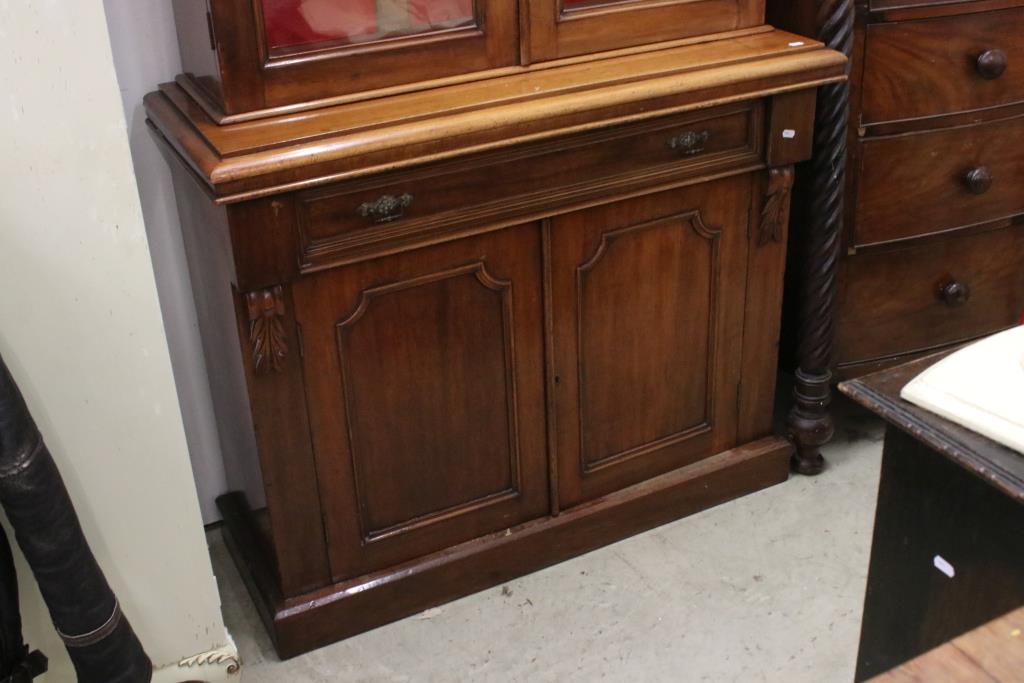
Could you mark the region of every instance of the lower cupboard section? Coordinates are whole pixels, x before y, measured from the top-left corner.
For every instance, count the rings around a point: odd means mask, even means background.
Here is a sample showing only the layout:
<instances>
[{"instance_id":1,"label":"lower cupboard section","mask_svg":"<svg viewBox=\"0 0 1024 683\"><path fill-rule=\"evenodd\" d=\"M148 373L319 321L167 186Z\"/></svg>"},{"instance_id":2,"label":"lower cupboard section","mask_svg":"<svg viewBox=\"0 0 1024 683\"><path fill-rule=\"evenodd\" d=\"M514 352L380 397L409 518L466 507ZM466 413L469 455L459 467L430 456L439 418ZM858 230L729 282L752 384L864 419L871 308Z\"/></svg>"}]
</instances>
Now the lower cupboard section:
<instances>
[{"instance_id":1,"label":"lower cupboard section","mask_svg":"<svg viewBox=\"0 0 1024 683\"><path fill-rule=\"evenodd\" d=\"M761 350L777 337L781 290L785 250L784 226L763 225L788 197L771 196L766 174L743 172L731 176L613 201L537 220L305 274L278 295L293 311L295 332L300 370L316 475L316 491L308 491L321 513L330 584L285 592L274 558L281 558L278 532L255 523L243 498L233 494L221 500L229 535L282 656L289 656L391 621L787 478L790 443L769 435L776 348Z\"/></svg>"},{"instance_id":2,"label":"lower cupboard section","mask_svg":"<svg viewBox=\"0 0 1024 683\"><path fill-rule=\"evenodd\" d=\"M333 578L339 581L380 569L585 502L696 461L735 445L739 380L743 366L742 340L752 176L746 175L622 201L309 275L293 287L297 324L302 331L307 400ZM549 425L554 463L549 467Z\"/></svg>"}]
</instances>

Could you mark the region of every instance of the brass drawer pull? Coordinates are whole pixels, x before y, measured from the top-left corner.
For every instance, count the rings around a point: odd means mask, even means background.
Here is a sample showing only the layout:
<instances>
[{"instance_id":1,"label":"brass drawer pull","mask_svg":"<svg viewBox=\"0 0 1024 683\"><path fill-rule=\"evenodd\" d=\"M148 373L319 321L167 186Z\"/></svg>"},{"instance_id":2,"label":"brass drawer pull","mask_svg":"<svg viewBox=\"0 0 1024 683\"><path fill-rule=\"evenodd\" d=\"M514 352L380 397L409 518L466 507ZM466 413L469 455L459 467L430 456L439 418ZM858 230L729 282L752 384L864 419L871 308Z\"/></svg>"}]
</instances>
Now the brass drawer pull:
<instances>
[{"instance_id":1,"label":"brass drawer pull","mask_svg":"<svg viewBox=\"0 0 1024 683\"><path fill-rule=\"evenodd\" d=\"M690 156L703 152L711 136L710 131L706 130L700 131L687 131L671 138L668 142L668 146L674 150L685 156Z\"/></svg>"},{"instance_id":2,"label":"brass drawer pull","mask_svg":"<svg viewBox=\"0 0 1024 683\"><path fill-rule=\"evenodd\" d=\"M991 187L993 182L993 178L988 168L984 166L980 166L968 171L964 176L963 180L967 190L971 193L977 195L985 194Z\"/></svg>"},{"instance_id":3,"label":"brass drawer pull","mask_svg":"<svg viewBox=\"0 0 1024 683\"><path fill-rule=\"evenodd\" d=\"M394 221L402 217L406 209L412 204L413 195L406 193L399 196L389 195L383 195L373 202L364 203L358 207L357 211L361 216L372 219L374 223L386 223Z\"/></svg>"},{"instance_id":4,"label":"brass drawer pull","mask_svg":"<svg viewBox=\"0 0 1024 683\"><path fill-rule=\"evenodd\" d=\"M954 308L962 306L969 301L971 294L970 287L965 283L953 280L943 283L939 288L939 298L949 307Z\"/></svg>"},{"instance_id":5,"label":"brass drawer pull","mask_svg":"<svg viewBox=\"0 0 1024 683\"><path fill-rule=\"evenodd\" d=\"M977 58L976 64L976 68L978 72L983 78L991 80L999 78L1005 71L1008 65L1008 57L1005 51L998 49L992 49L984 52Z\"/></svg>"}]
</instances>

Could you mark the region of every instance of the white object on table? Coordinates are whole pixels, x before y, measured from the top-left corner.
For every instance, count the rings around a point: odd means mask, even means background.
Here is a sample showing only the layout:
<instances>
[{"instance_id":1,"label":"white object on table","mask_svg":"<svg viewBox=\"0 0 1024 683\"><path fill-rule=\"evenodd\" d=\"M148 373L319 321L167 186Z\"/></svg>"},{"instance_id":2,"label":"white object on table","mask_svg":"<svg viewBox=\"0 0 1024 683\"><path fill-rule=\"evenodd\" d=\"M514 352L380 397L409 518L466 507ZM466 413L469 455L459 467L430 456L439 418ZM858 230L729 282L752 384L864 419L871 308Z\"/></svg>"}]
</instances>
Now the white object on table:
<instances>
[{"instance_id":1,"label":"white object on table","mask_svg":"<svg viewBox=\"0 0 1024 683\"><path fill-rule=\"evenodd\" d=\"M976 342L957 351L927 369L903 388L901 395L904 399L1019 452L1024 454L1024 326L1019 326Z\"/></svg>"}]
</instances>

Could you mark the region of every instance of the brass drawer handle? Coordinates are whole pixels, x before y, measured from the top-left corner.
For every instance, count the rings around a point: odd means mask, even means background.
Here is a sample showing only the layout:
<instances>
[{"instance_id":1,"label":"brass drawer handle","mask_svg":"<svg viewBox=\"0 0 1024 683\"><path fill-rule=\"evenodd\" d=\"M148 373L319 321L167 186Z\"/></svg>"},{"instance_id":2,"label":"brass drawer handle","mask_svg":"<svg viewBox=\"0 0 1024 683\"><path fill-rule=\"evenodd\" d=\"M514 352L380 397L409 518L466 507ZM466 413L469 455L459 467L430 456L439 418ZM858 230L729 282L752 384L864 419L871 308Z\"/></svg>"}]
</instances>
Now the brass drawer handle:
<instances>
[{"instance_id":1,"label":"brass drawer handle","mask_svg":"<svg viewBox=\"0 0 1024 683\"><path fill-rule=\"evenodd\" d=\"M970 170L964 175L963 180L967 190L971 193L977 195L985 194L991 188L993 181L992 175L988 168L984 166L980 166Z\"/></svg>"},{"instance_id":2,"label":"brass drawer handle","mask_svg":"<svg viewBox=\"0 0 1024 683\"><path fill-rule=\"evenodd\" d=\"M951 280L940 285L938 294L940 299L949 307L954 308L962 306L969 301L971 294L970 287L965 283Z\"/></svg>"},{"instance_id":3,"label":"brass drawer handle","mask_svg":"<svg viewBox=\"0 0 1024 683\"><path fill-rule=\"evenodd\" d=\"M688 131L672 137L668 142L668 147L674 150L685 156L695 155L703 152L711 136L710 131L706 130L700 131Z\"/></svg>"},{"instance_id":4,"label":"brass drawer handle","mask_svg":"<svg viewBox=\"0 0 1024 683\"><path fill-rule=\"evenodd\" d=\"M1008 57L1005 51L998 49L992 49L984 52L978 56L976 63L976 68L978 72L983 78L991 80L996 79L1003 75L1008 65Z\"/></svg>"},{"instance_id":5,"label":"brass drawer handle","mask_svg":"<svg viewBox=\"0 0 1024 683\"><path fill-rule=\"evenodd\" d=\"M358 207L357 212L363 217L372 219L377 224L395 221L403 216L406 210L411 204L414 197L410 194L406 193L399 196L389 195L383 195L373 202L364 203Z\"/></svg>"}]
</instances>

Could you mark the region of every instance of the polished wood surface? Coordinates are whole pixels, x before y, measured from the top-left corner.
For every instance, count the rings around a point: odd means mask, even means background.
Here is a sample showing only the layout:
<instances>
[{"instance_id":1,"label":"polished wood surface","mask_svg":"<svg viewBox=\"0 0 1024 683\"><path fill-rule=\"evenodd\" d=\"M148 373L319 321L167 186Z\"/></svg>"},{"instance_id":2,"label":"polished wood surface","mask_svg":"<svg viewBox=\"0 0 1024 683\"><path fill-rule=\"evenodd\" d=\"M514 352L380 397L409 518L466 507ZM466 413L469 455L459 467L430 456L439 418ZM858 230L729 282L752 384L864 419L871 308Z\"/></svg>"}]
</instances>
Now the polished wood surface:
<instances>
[{"instance_id":1,"label":"polished wood surface","mask_svg":"<svg viewBox=\"0 0 1024 683\"><path fill-rule=\"evenodd\" d=\"M861 681L880 674L1002 614L1024 604L1024 541L1019 532L1024 519L1024 461L1019 454L900 399L899 391L910 380L946 354L941 353L839 385L842 392L888 421L858 657L856 680Z\"/></svg>"},{"instance_id":2,"label":"polished wood surface","mask_svg":"<svg viewBox=\"0 0 1024 683\"><path fill-rule=\"evenodd\" d=\"M375 176L371 181L328 186L299 193L297 209L304 270L317 269L387 247L436 239L440 236L479 228L482 221L511 220L542 207L565 208L576 202L601 199L626 187L698 177L718 170L760 164L763 153L762 111L758 105L743 103L564 137L552 142L524 146L512 154L504 150L420 168ZM408 202L384 220L362 215L360 208L390 197L406 197ZM673 140L689 135L702 136L701 145L685 150L671 147Z\"/></svg>"},{"instance_id":3,"label":"polished wood surface","mask_svg":"<svg viewBox=\"0 0 1024 683\"><path fill-rule=\"evenodd\" d=\"M179 38L189 42L188 57L184 59L187 86L214 115L221 116L277 107L377 89L514 65L518 62L518 9L514 0L474 0L480 22L464 27L354 44L320 44L284 51L270 49L264 36L261 4L250 0L212 0L204 12L208 0L175 0ZM191 71L194 63L201 69L197 74ZM204 47L199 37L209 40Z\"/></svg>"},{"instance_id":4,"label":"polished wood surface","mask_svg":"<svg viewBox=\"0 0 1024 683\"><path fill-rule=\"evenodd\" d=\"M835 330L836 345L828 361L834 376L848 377L909 359L924 350L940 348L1017 323L1024 311L1021 279L1008 276L1005 264L1014 257L990 249L1020 250L1013 227L1024 213L1024 197L1018 190L1024 154L1012 141L1019 138L1024 82L1015 66L1021 58L1024 3L1019 0L850 0L856 8L849 25L852 60L847 138L849 145L843 232L826 244L836 247L834 263L815 291L828 291L821 285L830 279L838 283L839 298L829 313L834 321L816 329ZM814 0L778 1L768 3L769 19L790 30L809 30L817 15ZM958 275L942 273L932 258L949 257L949 270L966 269L987 291L982 301L957 286ZM810 216L822 193L797 180L795 215ZM879 250L902 246L903 267ZM924 291L950 284L955 288L937 298ZM808 250L795 244L793 254L803 261ZM999 239L987 233L1000 227L1009 231ZM788 335L794 348L806 333ZM935 283L933 279L950 275L949 283ZM809 263L820 264L822 258L814 254Z\"/></svg>"},{"instance_id":5,"label":"polished wood surface","mask_svg":"<svg viewBox=\"0 0 1024 683\"><path fill-rule=\"evenodd\" d=\"M295 286L296 319L302 330L311 427L318 465L320 496L324 500L327 540L334 580L346 579L545 515L548 509L542 321L540 228L533 224L379 259L305 278Z\"/></svg>"},{"instance_id":6,"label":"polished wood surface","mask_svg":"<svg viewBox=\"0 0 1024 683\"><path fill-rule=\"evenodd\" d=\"M1000 11L904 22L872 24L867 30L861 122L867 124L897 119L925 117L1008 104L1024 99L1024 68L1018 67L1024 60L1024 9L1017 8Z\"/></svg>"},{"instance_id":7,"label":"polished wood surface","mask_svg":"<svg viewBox=\"0 0 1024 683\"><path fill-rule=\"evenodd\" d=\"M1020 266L1024 248L1024 226L1016 225L1011 227L997 227L981 233L949 236L923 243L912 243L860 255L849 262L843 285L842 301L844 320L835 341L840 358L876 358L930 349L974 338L1013 324L1024 309L1024 274ZM902 283L895 289L891 286L894 281Z\"/></svg>"},{"instance_id":8,"label":"polished wood surface","mask_svg":"<svg viewBox=\"0 0 1024 683\"><path fill-rule=\"evenodd\" d=\"M524 4L511 46L522 63L506 65L508 0L477 3L477 24L366 41L282 39L260 47L260 15L247 0L214 0L211 7L218 72L186 74L144 100L156 139L175 163L199 296L210 356L228 364L243 386L216 395L230 407L218 412L242 455L229 467L261 473L221 501L230 544L281 656L293 656L785 479L791 445L772 433L773 395L793 165L807 159L813 148L814 87L844 80L846 59L815 41L764 26L759 0L704 0L567 5L545 38L540 3ZM183 12L196 22L202 13L184 1ZM185 64L209 68L202 56L188 56ZM187 37L182 48L203 51Z\"/></svg>"},{"instance_id":9,"label":"polished wood surface","mask_svg":"<svg viewBox=\"0 0 1024 683\"><path fill-rule=\"evenodd\" d=\"M985 12L1019 6L1021 0L868 0L872 19L880 21L903 21L957 15L965 15L980 12Z\"/></svg>"},{"instance_id":10,"label":"polished wood surface","mask_svg":"<svg viewBox=\"0 0 1024 683\"><path fill-rule=\"evenodd\" d=\"M261 231L260 221L239 220L228 208L215 206L203 192L201 184L175 159L171 159L175 191L203 347L210 384L228 485L234 490L243 491L254 504L268 508L275 579L284 593L296 593L322 585L331 578L324 539L323 516L319 497L308 494L316 489L317 477L309 433L306 397L298 352L298 331L293 322L293 307L286 304L280 325L289 353L279 359L277 371L262 373L257 382L251 341L251 325L244 299L233 285L235 265L239 256L237 236L230 234L241 225L247 230ZM257 283L249 292L268 290L266 283Z\"/></svg>"},{"instance_id":11,"label":"polished wood surface","mask_svg":"<svg viewBox=\"0 0 1024 683\"><path fill-rule=\"evenodd\" d=\"M523 4L528 20L528 62L535 62L666 41L693 36L706 35L763 25L763 2L759 0L698 0L686 2L648 2L635 0L615 3L600 3L592 7L563 7L563 0L532 0Z\"/></svg>"},{"instance_id":12,"label":"polished wood surface","mask_svg":"<svg viewBox=\"0 0 1024 683\"><path fill-rule=\"evenodd\" d=\"M943 681L949 683L975 683L980 680L992 683L1013 683L1019 679L1024 667L1024 606L973 630L927 653L873 679L871 683L930 683L934 681Z\"/></svg>"},{"instance_id":13,"label":"polished wood surface","mask_svg":"<svg viewBox=\"0 0 1024 683\"><path fill-rule=\"evenodd\" d=\"M578 3L564 6L561 0L475 0L471 21L427 31L423 25L404 35L393 32L368 41L322 40L281 49L268 39L262 3L246 0L175 0L175 14L180 42L188 48L182 60L186 71L180 82L213 117L224 122L249 113L288 108L402 86L422 85L448 78L490 74L554 60L729 32L755 30L764 24L764 0L676 0L668 2L629 1L592 6ZM292 21L301 25L310 20L311 12L296 9ZM319 3L326 14L340 14L332 3ZM331 24L353 19L352 11L334 17Z\"/></svg>"},{"instance_id":14,"label":"polished wood surface","mask_svg":"<svg viewBox=\"0 0 1024 683\"><path fill-rule=\"evenodd\" d=\"M146 97L147 114L161 132L222 202L233 202L484 151L495 150L620 123L652 119L661 115L776 94L794 89L794 82L814 86L844 79L844 58L814 42L782 31L769 31L712 44L704 43L611 59L595 64L577 64L482 81L227 126L220 126L179 87L170 83Z\"/></svg>"},{"instance_id":15,"label":"polished wood surface","mask_svg":"<svg viewBox=\"0 0 1024 683\"><path fill-rule=\"evenodd\" d=\"M554 350L553 366L560 502L563 507L575 505L736 445L736 404L725 397L735 396L742 369L742 337L751 178L739 177L559 216L551 221L551 280Z\"/></svg>"},{"instance_id":16,"label":"polished wood surface","mask_svg":"<svg viewBox=\"0 0 1024 683\"><path fill-rule=\"evenodd\" d=\"M861 142L861 175L852 248L946 231L1016 215L1024 209L1024 157L1017 145L1008 142L1024 137L1024 116L974 125L888 137L870 137Z\"/></svg>"}]
</instances>

